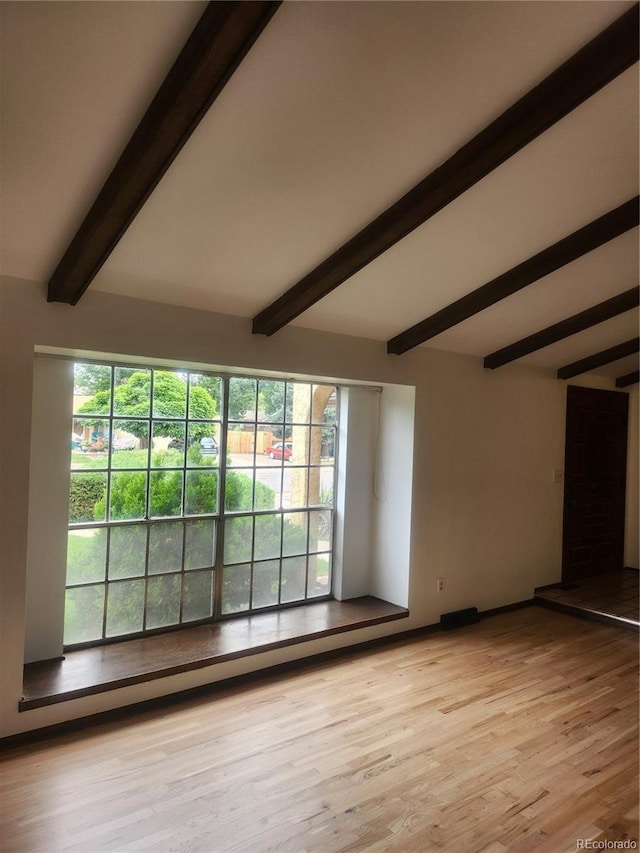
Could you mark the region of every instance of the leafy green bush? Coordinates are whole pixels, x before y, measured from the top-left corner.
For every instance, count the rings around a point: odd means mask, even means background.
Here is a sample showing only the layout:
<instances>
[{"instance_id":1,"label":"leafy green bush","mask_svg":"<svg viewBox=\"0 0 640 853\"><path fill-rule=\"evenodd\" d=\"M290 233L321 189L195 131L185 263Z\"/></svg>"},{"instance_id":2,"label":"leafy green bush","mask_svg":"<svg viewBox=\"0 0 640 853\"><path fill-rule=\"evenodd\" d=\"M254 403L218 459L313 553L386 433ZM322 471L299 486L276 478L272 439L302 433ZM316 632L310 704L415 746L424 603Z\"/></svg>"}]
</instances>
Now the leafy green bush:
<instances>
[{"instance_id":1,"label":"leafy green bush","mask_svg":"<svg viewBox=\"0 0 640 853\"><path fill-rule=\"evenodd\" d=\"M144 518L146 513L146 474L142 472L130 472L113 472L111 482L111 518L120 520ZM105 518L106 506L106 492L101 500L95 504L94 516L96 520Z\"/></svg>"},{"instance_id":2,"label":"leafy green bush","mask_svg":"<svg viewBox=\"0 0 640 853\"><path fill-rule=\"evenodd\" d=\"M101 520L105 518L104 510L106 499L106 475L97 473L77 474L73 473L71 477L70 487L69 516L70 523L78 523L90 521L97 519Z\"/></svg>"},{"instance_id":3,"label":"leafy green bush","mask_svg":"<svg viewBox=\"0 0 640 853\"><path fill-rule=\"evenodd\" d=\"M276 514L255 517L240 515L229 519L225 527L225 560L243 564L225 567L223 586L223 612L228 613L247 610L251 602L258 607L277 603L280 580L281 537L284 533L284 555L305 554L308 528ZM115 528L111 531L111 579L123 582L110 587L107 631L110 636L142 630L143 592L147 538L143 528L135 525ZM141 519L146 517L147 480L149 475L150 514L156 518L181 515L183 472L160 467L150 471L115 470L111 472L110 518L116 520ZM147 627L175 624L178 620L180 578L172 573L179 570L179 556L182 546L182 522L177 520L154 524L148 543L149 566L169 574L157 574L149 579L146 599ZM68 589L65 617L65 643L99 639L95 632L100 631L103 587ZM217 510L219 477L215 459L203 457L197 444L187 451L190 460L208 467L186 469L185 512L190 515L213 513ZM73 473L70 522L106 519L106 474L94 472L77 474ZM231 470L226 475L225 508L232 512L250 511L255 497L255 509L275 509L275 491L264 484L254 481L251 475ZM106 557L81 536L70 537L68 560L71 583L99 581L97 562ZM193 585L192 619L209 615L207 599L211 589L211 572L188 572L184 581L187 603ZM303 597L306 558L302 555L300 571L282 578L284 600L293 601ZM158 561L176 546L176 565L170 569L158 569ZM213 563L213 525L205 534ZM255 564L253 578L250 567L255 526L254 558L263 561ZM162 465L163 459L158 457L155 464ZM172 451L157 451L168 456ZM178 536L180 547L173 542ZM197 565L207 568L206 561Z\"/></svg>"},{"instance_id":4,"label":"leafy green bush","mask_svg":"<svg viewBox=\"0 0 640 853\"><path fill-rule=\"evenodd\" d=\"M182 494L182 473L178 471L153 471L150 475L150 515L154 517L163 516L176 516L181 514Z\"/></svg>"},{"instance_id":5,"label":"leafy green bush","mask_svg":"<svg viewBox=\"0 0 640 853\"><path fill-rule=\"evenodd\" d=\"M185 513L190 514L215 513L217 508L218 475L216 471L191 471L187 472L185 503Z\"/></svg>"},{"instance_id":6,"label":"leafy green bush","mask_svg":"<svg viewBox=\"0 0 640 853\"><path fill-rule=\"evenodd\" d=\"M227 471L225 486L225 509L231 511L252 510L253 478L235 471ZM255 509L275 509L275 491L268 486L258 481L255 484Z\"/></svg>"},{"instance_id":7,"label":"leafy green bush","mask_svg":"<svg viewBox=\"0 0 640 853\"><path fill-rule=\"evenodd\" d=\"M238 516L225 525L225 562L241 564L225 566L224 572L222 609L224 613L238 612L249 609L251 592L253 592L253 606L264 606L277 603L280 580L279 560L282 534L286 543L285 554L304 555L307 545L307 528L286 518L281 529L281 515L259 516L259 526L255 529L254 558L267 561L254 564L253 587L249 565L251 557L251 543L254 536L254 518L249 516ZM293 600L304 597L304 577L300 589L293 589L297 585L291 577L292 590L284 594L284 600ZM286 576L282 576L283 591L288 582Z\"/></svg>"}]
</instances>

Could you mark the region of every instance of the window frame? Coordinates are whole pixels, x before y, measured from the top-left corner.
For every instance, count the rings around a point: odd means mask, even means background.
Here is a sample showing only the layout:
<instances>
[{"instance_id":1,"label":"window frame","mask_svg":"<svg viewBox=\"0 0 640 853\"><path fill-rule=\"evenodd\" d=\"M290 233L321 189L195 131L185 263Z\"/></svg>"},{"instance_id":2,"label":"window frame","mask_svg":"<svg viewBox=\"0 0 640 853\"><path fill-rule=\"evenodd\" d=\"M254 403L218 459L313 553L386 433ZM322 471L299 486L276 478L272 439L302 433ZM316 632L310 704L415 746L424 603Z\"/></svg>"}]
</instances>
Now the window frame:
<instances>
[{"instance_id":1,"label":"window frame","mask_svg":"<svg viewBox=\"0 0 640 853\"><path fill-rule=\"evenodd\" d=\"M107 529L103 580L69 585L68 580L68 564L65 574L65 599L69 589L103 586L103 602L102 637L95 639L63 643L64 651L112 643L260 613L309 604L333 598L335 550L336 500L340 398L341 386L311 377L290 378L286 376L245 373L151 364L140 361L123 363L113 359L95 359L78 357L71 360L75 364L102 366L110 368L110 401L108 415L81 415L73 411L72 422L91 417L108 422L110 446L104 471L107 479L105 520L69 523L67 535L76 529ZM259 462L257 435L263 423L282 428L282 442L289 441L285 432L296 424L309 430L309 444L313 428L331 428L333 451L331 465L314 464L308 449L305 463L292 465L283 457L278 461L281 472L279 505L270 509L256 508L256 487ZM169 573L179 578L180 588L178 623L146 628L147 596L151 578L163 577L162 573L149 574L149 545L154 527L171 522L181 525L182 553L179 570ZM223 608L225 572L240 564L236 562L225 563L225 533L228 520L251 518L252 535L251 540L249 606L226 613ZM241 421L229 417L229 390L233 379L249 379L255 382L255 409L252 420L244 418L253 428L252 465L234 467L228 456L228 430ZM304 596L283 602L283 561L292 556L286 554L283 530L285 516L295 513L307 515L305 551L294 558L305 560ZM142 630L107 636L109 587L130 580L143 580ZM307 421L287 420L285 403L281 421L260 419L258 415L261 382L283 383L284 400L292 384L309 385L309 408ZM111 519L109 515L112 474L133 470L146 472L146 517L139 519ZM134 526L145 530L144 570L134 578L109 578L112 531L128 526ZM111 443L116 430L114 424L122 419L147 421L149 437L146 468L113 468ZM116 368L150 371L149 412L145 417L126 416L114 411ZM181 467L152 467L153 424L162 420L183 423L185 431L185 451ZM181 515L150 517L150 482L153 471L180 470L182 477ZM186 381L185 417L154 416L153 408L154 377L159 371L183 374ZM186 514L186 484L188 471L209 471L217 471L217 506L214 512ZM214 466L191 467L187 455L190 425L194 422L218 425L218 464ZM187 570L185 543L189 522L210 521L214 527L213 566ZM190 412L191 375L207 376L220 380L220 411L210 420L193 419ZM212 615L182 622L186 578L206 572L211 574ZM256 567L275 560L279 563L277 602L254 606L254 575ZM225 505L225 488L229 471L244 472L252 477L252 508L229 510ZM278 517L280 526L279 550L277 556L261 558L255 555L256 519L266 516ZM306 499L303 506L283 507L284 471L290 468L306 471ZM313 420L313 389L321 386L332 387L335 400L335 417L330 425ZM312 470L332 467L331 488L332 504L309 502L309 484ZM329 563L327 593L309 595L310 559L326 555ZM328 548L310 551L311 515L329 512Z\"/></svg>"}]
</instances>

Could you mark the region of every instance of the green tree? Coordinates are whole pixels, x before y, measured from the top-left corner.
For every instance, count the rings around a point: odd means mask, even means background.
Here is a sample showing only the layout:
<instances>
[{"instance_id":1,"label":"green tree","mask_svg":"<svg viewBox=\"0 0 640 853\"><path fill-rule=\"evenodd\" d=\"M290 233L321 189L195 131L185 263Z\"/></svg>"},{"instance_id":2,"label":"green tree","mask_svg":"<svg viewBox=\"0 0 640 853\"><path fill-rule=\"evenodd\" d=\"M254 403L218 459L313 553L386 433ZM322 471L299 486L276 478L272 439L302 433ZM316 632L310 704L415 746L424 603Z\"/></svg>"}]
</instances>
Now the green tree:
<instances>
[{"instance_id":1,"label":"green tree","mask_svg":"<svg viewBox=\"0 0 640 853\"><path fill-rule=\"evenodd\" d=\"M232 377L229 383L229 420L243 420L246 414L255 410L256 402L256 383L253 379L241 377Z\"/></svg>"},{"instance_id":2,"label":"green tree","mask_svg":"<svg viewBox=\"0 0 640 853\"><path fill-rule=\"evenodd\" d=\"M214 401L216 408L218 412L222 411L221 394L221 381L219 377L213 376L206 374L191 374L191 388L200 387L207 391Z\"/></svg>"},{"instance_id":3,"label":"green tree","mask_svg":"<svg viewBox=\"0 0 640 853\"><path fill-rule=\"evenodd\" d=\"M155 371L153 393L153 418L185 418L187 409L187 381L170 371ZM151 403L151 376L149 371L135 371L125 381L116 387L114 394L114 413L119 416L129 416L133 418L149 418ZM216 403L207 389L201 385L195 385L190 388L189 414L192 419L214 419L218 411ZM106 415L110 410L110 388L99 391L79 408L77 414ZM184 437L183 423L158 420L154 426L154 435L180 439ZM143 421L119 421L120 427L143 441L147 439L147 424ZM200 424L196 421L191 424L190 439L198 439L210 434L210 424ZM88 417L85 423L92 423Z\"/></svg>"},{"instance_id":4,"label":"green tree","mask_svg":"<svg viewBox=\"0 0 640 853\"><path fill-rule=\"evenodd\" d=\"M233 377L229 384L230 391L228 408L230 420L243 420L247 412L254 411L256 391L255 380L242 377ZM192 382L195 378L192 388L196 385L206 390L215 402L217 411L222 411L221 390L221 381L219 377L202 374L196 376L192 374Z\"/></svg>"},{"instance_id":5,"label":"green tree","mask_svg":"<svg viewBox=\"0 0 640 853\"><path fill-rule=\"evenodd\" d=\"M285 383L278 381L261 380L260 385L260 402L264 412L266 420L275 423L282 423L285 419L286 413L286 421L290 423L292 419L293 407L293 393L285 394Z\"/></svg>"},{"instance_id":6,"label":"green tree","mask_svg":"<svg viewBox=\"0 0 640 853\"><path fill-rule=\"evenodd\" d=\"M293 405L293 393L285 394L285 383L280 381L260 380L260 408L264 411L265 420L275 425L270 427L273 436L280 439L284 438L282 423L286 420L289 425L292 421Z\"/></svg>"},{"instance_id":7,"label":"green tree","mask_svg":"<svg viewBox=\"0 0 640 853\"><path fill-rule=\"evenodd\" d=\"M111 368L105 365L101 365L80 363L74 363L74 385L75 393L85 395L95 395L102 391L109 392L111 381Z\"/></svg>"}]
</instances>

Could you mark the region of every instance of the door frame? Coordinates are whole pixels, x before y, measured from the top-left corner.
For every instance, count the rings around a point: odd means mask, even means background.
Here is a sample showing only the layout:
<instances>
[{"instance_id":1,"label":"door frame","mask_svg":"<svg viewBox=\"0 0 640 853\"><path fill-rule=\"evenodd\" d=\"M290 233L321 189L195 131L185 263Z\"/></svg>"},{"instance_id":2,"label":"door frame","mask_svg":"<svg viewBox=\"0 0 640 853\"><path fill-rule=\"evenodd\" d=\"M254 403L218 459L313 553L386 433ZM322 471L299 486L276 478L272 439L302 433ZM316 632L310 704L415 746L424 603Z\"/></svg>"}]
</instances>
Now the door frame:
<instances>
[{"instance_id":1,"label":"door frame","mask_svg":"<svg viewBox=\"0 0 640 853\"><path fill-rule=\"evenodd\" d=\"M626 494L628 443L628 430L629 420L628 407L629 397L628 393L606 389L596 389L585 386L567 385L565 425L564 484L562 534L562 558L561 579L563 583L575 581L575 576L570 571L570 563L569 556L571 525L572 518L570 513L572 496L570 479L567 475L567 461L569 457L571 435L569 429L569 420L572 407L577 405L578 398L587 396L612 399L613 395L619 398L623 398L627 400L626 417L623 482L621 487L622 499L620 507L621 519L620 531L616 544L616 550L619 554L619 569L624 568L624 556L626 521Z\"/></svg>"}]
</instances>

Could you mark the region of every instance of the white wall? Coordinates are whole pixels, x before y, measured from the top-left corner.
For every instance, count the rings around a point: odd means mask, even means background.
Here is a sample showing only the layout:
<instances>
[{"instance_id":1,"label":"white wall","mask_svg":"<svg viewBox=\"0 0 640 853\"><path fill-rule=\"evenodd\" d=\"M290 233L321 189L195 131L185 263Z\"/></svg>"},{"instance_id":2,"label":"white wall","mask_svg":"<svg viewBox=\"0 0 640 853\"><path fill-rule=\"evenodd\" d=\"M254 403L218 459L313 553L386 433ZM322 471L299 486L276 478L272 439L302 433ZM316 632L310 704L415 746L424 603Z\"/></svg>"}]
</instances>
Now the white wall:
<instances>
[{"instance_id":1,"label":"white wall","mask_svg":"<svg viewBox=\"0 0 640 853\"><path fill-rule=\"evenodd\" d=\"M27 549L25 663L56 658L62 656L63 646L64 590L65 589L69 486L70 476L68 464L73 387L73 370L71 362L58 359L36 358L33 364L33 397L30 476L29 481L29 535Z\"/></svg>"},{"instance_id":2,"label":"white wall","mask_svg":"<svg viewBox=\"0 0 640 853\"><path fill-rule=\"evenodd\" d=\"M484 610L531 597L534 587L560 579L561 551L562 484L552 483L552 470L563 467L565 388L550 372L511 365L497 371L484 371L479 360L420 348L401 357L387 356L385 344L288 327L272 338L250 335L250 321L88 291L76 307L46 303L44 286L5 278L0 285L0 620L0 734L5 735L101 711L372 638L437 622L441 613L473 604ZM413 531L410 546L409 597L410 618L143 684L22 713L16 711L21 692L24 638L32 394L35 345L172 360L179 364L198 363L263 369L382 384L415 386L414 468L407 489ZM441 596L435 594L436 577L445 577L446 589ZM394 559L392 546L384 558Z\"/></svg>"},{"instance_id":3,"label":"white wall","mask_svg":"<svg viewBox=\"0 0 640 853\"><path fill-rule=\"evenodd\" d=\"M335 541L337 549L334 564L334 595L340 600L371 594L372 556L372 509L374 478L373 472L378 401L382 391L352 386L341 391L338 444Z\"/></svg>"},{"instance_id":4,"label":"white wall","mask_svg":"<svg viewBox=\"0 0 640 853\"><path fill-rule=\"evenodd\" d=\"M409 605L410 563L413 477L414 426L415 394L413 388L394 386L385 389L379 399L374 481L374 497L373 576L372 593L377 597L405 607ZM419 527L421 519L416 517L413 522Z\"/></svg>"}]
</instances>

